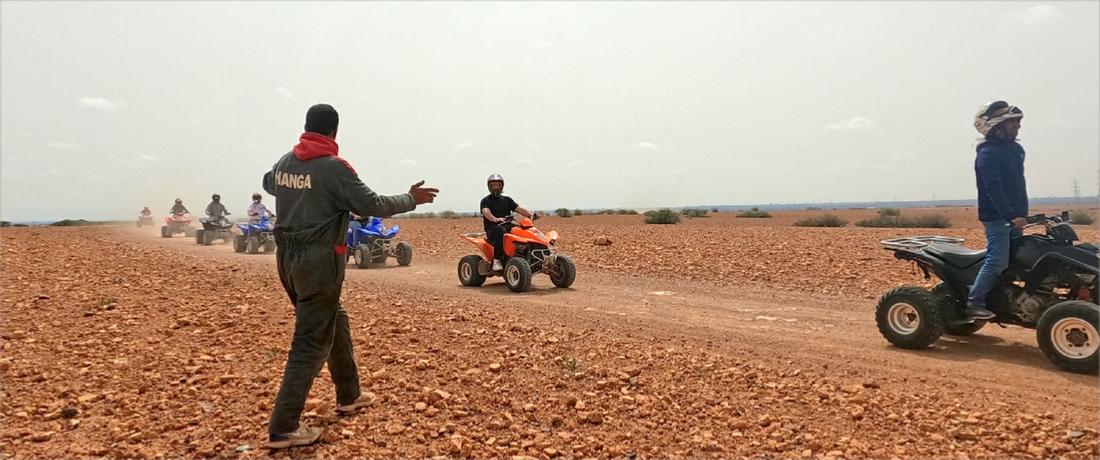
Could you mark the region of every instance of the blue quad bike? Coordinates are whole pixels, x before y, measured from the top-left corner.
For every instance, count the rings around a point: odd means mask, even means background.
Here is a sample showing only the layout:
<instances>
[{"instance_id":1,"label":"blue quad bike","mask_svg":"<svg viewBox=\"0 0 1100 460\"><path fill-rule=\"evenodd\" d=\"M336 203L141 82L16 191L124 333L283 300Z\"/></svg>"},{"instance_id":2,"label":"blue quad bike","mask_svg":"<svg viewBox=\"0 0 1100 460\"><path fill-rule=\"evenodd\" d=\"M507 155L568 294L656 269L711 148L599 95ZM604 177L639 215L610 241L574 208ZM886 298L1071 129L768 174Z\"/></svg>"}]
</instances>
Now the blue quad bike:
<instances>
[{"instance_id":1,"label":"blue quad bike","mask_svg":"<svg viewBox=\"0 0 1100 460\"><path fill-rule=\"evenodd\" d=\"M372 263L378 264L383 263L390 257L394 257L400 266L408 266L412 260L412 246L407 242L399 242L395 244L394 238L400 230L400 225L395 225L388 229L383 226L381 217L373 217L368 220L359 220L365 225L356 229L349 228L347 238L348 251L345 255L345 259L350 261L353 257L357 268L369 268Z\"/></svg>"},{"instance_id":2,"label":"blue quad bike","mask_svg":"<svg viewBox=\"0 0 1100 460\"><path fill-rule=\"evenodd\" d=\"M246 223L236 224L242 233L234 237L234 252L242 253L257 254L261 248L266 252L271 252L275 250L276 245L273 233L274 225L267 216L263 216L258 223Z\"/></svg>"},{"instance_id":3,"label":"blue quad bike","mask_svg":"<svg viewBox=\"0 0 1100 460\"><path fill-rule=\"evenodd\" d=\"M224 244L234 238L232 230L234 226L232 222L223 214L218 216L201 218L200 222L203 228L196 230L194 235L196 244L205 245L210 246L215 239L220 239Z\"/></svg>"},{"instance_id":4,"label":"blue quad bike","mask_svg":"<svg viewBox=\"0 0 1100 460\"><path fill-rule=\"evenodd\" d=\"M1096 374L1100 365L1100 332L1100 248L1092 242L1080 242L1075 230L1070 226L1068 211L1059 216L1035 215L1028 217L1026 227L1043 226L1046 232L1028 234L1012 241L1009 266L999 277L985 307L997 315L989 321L968 319L964 312L969 291L986 257L986 250L974 250L958 245L963 239L938 236L923 236L891 239L881 242L899 260L915 262L926 278L937 277L941 282L930 290L916 285L892 289L879 300L876 311L878 329L890 344L907 349L921 349L929 347L943 334L962 336L973 334L989 322L1014 325L1036 330L1037 342L1042 353L1061 370L1085 374Z\"/></svg>"}]
</instances>

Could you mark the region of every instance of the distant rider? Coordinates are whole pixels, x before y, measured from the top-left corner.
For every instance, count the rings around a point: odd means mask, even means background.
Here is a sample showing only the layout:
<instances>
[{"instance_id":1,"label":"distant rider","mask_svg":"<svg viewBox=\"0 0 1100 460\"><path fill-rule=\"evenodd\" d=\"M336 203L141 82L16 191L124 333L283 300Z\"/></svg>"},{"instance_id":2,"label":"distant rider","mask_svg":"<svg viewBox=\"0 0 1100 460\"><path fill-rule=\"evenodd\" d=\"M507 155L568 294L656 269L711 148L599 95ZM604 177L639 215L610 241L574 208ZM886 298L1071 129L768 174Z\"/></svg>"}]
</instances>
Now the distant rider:
<instances>
[{"instance_id":1,"label":"distant rider","mask_svg":"<svg viewBox=\"0 0 1100 460\"><path fill-rule=\"evenodd\" d=\"M505 235L516 226L508 221L508 217L514 212L529 218L536 219L540 217L520 206L510 197L502 195L504 184L504 178L498 174L491 174L487 180L487 184L490 194L483 198L480 203L480 208L483 218L484 227L487 237L494 247L494 257L492 270L497 271L503 270L502 260L505 256L503 241Z\"/></svg>"},{"instance_id":2,"label":"distant rider","mask_svg":"<svg viewBox=\"0 0 1100 460\"><path fill-rule=\"evenodd\" d=\"M207 207L205 211L206 215L212 220L218 220L226 216L231 214L220 201L220 195L216 193L212 195L212 202Z\"/></svg>"},{"instance_id":3,"label":"distant rider","mask_svg":"<svg viewBox=\"0 0 1100 460\"><path fill-rule=\"evenodd\" d=\"M182 204L182 200L180 198L176 198L175 203L171 209L169 213L174 215L180 212L190 214L189 210Z\"/></svg>"},{"instance_id":4,"label":"distant rider","mask_svg":"<svg viewBox=\"0 0 1100 460\"><path fill-rule=\"evenodd\" d=\"M262 202L262 195L258 192L252 194L252 202L249 206L247 212L250 224L258 224L266 213L269 217L273 217L276 215L268 209Z\"/></svg>"},{"instance_id":5,"label":"distant rider","mask_svg":"<svg viewBox=\"0 0 1100 460\"><path fill-rule=\"evenodd\" d=\"M143 207L143 209L140 214L141 217L151 217L152 214L150 209L146 206L147 207Z\"/></svg>"}]
</instances>

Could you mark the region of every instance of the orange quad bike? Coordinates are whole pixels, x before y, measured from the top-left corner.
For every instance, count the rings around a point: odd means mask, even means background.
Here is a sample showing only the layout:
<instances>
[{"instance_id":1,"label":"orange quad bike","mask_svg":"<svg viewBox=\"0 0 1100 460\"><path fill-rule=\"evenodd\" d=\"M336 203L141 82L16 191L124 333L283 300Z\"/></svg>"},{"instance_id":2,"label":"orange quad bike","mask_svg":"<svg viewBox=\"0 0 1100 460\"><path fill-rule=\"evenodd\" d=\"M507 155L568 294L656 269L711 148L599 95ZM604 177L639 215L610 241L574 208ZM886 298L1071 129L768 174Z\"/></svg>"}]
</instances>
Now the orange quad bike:
<instances>
[{"instance_id":1,"label":"orange quad bike","mask_svg":"<svg viewBox=\"0 0 1100 460\"><path fill-rule=\"evenodd\" d=\"M494 249L485 232L461 234L462 238L476 245L480 250L480 254L467 255L460 260L458 267L458 276L463 286L482 286L488 277L503 276L507 287L514 292L524 292L530 290L533 274L546 273L557 288L567 288L575 281L576 273L575 265L570 256L559 253L556 247L559 237L556 231L544 233L534 227L531 219L513 214L509 222L516 224L504 237L505 262L501 271L492 271Z\"/></svg>"}]
</instances>

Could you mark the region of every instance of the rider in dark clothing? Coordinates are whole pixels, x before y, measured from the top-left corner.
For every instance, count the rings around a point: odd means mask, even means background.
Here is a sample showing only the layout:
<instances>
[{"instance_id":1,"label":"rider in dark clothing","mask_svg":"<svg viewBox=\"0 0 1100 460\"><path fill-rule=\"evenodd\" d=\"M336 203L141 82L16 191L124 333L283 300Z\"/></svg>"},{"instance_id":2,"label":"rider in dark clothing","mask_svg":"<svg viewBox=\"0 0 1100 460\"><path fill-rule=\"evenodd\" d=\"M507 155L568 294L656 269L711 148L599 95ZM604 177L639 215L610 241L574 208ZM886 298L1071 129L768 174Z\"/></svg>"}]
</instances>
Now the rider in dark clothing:
<instances>
[{"instance_id":1,"label":"rider in dark clothing","mask_svg":"<svg viewBox=\"0 0 1100 460\"><path fill-rule=\"evenodd\" d=\"M339 303L345 269L346 235L351 214L385 216L411 211L419 204L431 203L439 190L421 187L423 181L412 186L406 195L380 196L362 183L349 163L338 155L336 140L338 113L328 104L318 104L309 109L306 116L305 132L291 152L284 155L263 178L263 188L274 197L278 219L274 231L278 272L283 286L295 309L295 328L280 388L276 397L270 422L268 448L275 449L311 444L321 437L322 428L301 426L299 420L314 379L327 362L336 391L336 413L349 414L374 402L374 394L362 392L354 356L347 313Z\"/></svg>"},{"instance_id":2,"label":"rider in dark clothing","mask_svg":"<svg viewBox=\"0 0 1100 460\"><path fill-rule=\"evenodd\" d=\"M147 207L143 207L143 209L140 213L141 216L151 216L151 210L146 206Z\"/></svg>"},{"instance_id":3,"label":"rider in dark clothing","mask_svg":"<svg viewBox=\"0 0 1100 460\"><path fill-rule=\"evenodd\" d=\"M504 178L498 174L491 174L487 180L490 194L481 200L480 207L487 238L494 246L494 257L492 270L497 271L503 270L502 262L505 256L504 245L504 235L510 232L515 225L509 222L508 217L514 212L533 219L540 217L520 206L510 197L502 195L504 184Z\"/></svg>"},{"instance_id":4,"label":"rider in dark clothing","mask_svg":"<svg viewBox=\"0 0 1100 460\"><path fill-rule=\"evenodd\" d=\"M187 213L190 214L189 210L182 204L182 200L180 198L176 198L174 206L170 210L170 214L175 214L179 212Z\"/></svg>"},{"instance_id":5,"label":"rider in dark clothing","mask_svg":"<svg viewBox=\"0 0 1100 460\"><path fill-rule=\"evenodd\" d=\"M207 207L205 211L206 215L212 218L218 218L230 214L222 203L220 203L220 195L216 193L212 195L212 201Z\"/></svg>"}]
</instances>

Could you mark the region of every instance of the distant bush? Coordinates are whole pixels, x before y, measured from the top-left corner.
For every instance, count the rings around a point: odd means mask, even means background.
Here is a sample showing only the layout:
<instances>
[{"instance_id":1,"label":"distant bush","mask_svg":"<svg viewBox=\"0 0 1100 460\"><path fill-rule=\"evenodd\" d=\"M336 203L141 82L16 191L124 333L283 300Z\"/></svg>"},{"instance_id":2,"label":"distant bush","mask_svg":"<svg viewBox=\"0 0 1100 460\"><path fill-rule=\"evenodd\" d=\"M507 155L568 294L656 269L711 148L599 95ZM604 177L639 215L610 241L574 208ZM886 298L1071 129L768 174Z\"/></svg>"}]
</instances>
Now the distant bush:
<instances>
[{"instance_id":1,"label":"distant bush","mask_svg":"<svg viewBox=\"0 0 1100 460\"><path fill-rule=\"evenodd\" d=\"M10 227L11 225L12 224L8 221L0 221L0 228L5 227Z\"/></svg>"},{"instance_id":2,"label":"distant bush","mask_svg":"<svg viewBox=\"0 0 1100 460\"><path fill-rule=\"evenodd\" d=\"M680 222L680 216L676 213L667 208L654 211L649 211L645 213L645 223L650 224L675 224Z\"/></svg>"},{"instance_id":3,"label":"distant bush","mask_svg":"<svg viewBox=\"0 0 1100 460\"><path fill-rule=\"evenodd\" d=\"M812 211L819 211L823 209L820 207L806 207L805 210Z\"/></svg>"},{"instance_id":4,"label":"distant bush","mask_svg":"<svg viewBox=\"0 0 1100 460\"><path fill-rule=\"evenodd\" d=\"M615 214L615 210L609 209L605 209L599 211L593 214L604 215L610 215Z\"/></svg>"},{"instance_id":5,"label":"distant bush","mask_svg":"<svg viewBox=\"0 0 1100 460\"><path fill-rule=\"evenodd\" d=\"M1088 213L1081 211L1075 211L1070 213L1070 223L1075 224L1084 225L1088 225L1093 223L1094 221Z\"/></svg>"},{"instance_id":6,"label":"distant bush","mask_svg":"<svg viewBox=\"0 0 1100 460\"><path fill-rule=\"evenodd\" d=\"M464 216L458 214L451 210L444 210L439 213L439 217L446 219L458 219L464 217Z\"/></svg>"},{"instance_id":7,"label":"distant bush","mask_svg":"<svg viewBox=\"0 0 1100 460\"><path fill-rule=\"evenodd\" d=\"M900 216L901 212L898 208L881 208L879 211L879 215L885 217L895 217Z\"/></svg>"},{"instance_id":8,"label":"distant bush","mask_svg":"<svg viewBox=\"0 0 1100 460\"><path fill-rule=\"evenodd\" d=\"M573 212L571 211L567 208L559 208L554 211L554 212L557 216L565 218L569 218L573 216Z\"/></svg>"},{"instance_id":9,"label":"distant bush","mask_svg":"<svg viewBox=\"0 0 1100 460\"><path fill-rule=\"evenodd\" d=\"M899 216L885 216L881 215L873 219L860 220L854 224L859 227L880 228L950 228L951 224L950 219L942 215L926 215L920 216L914 219L906 218L902 218Z\"/></svg>"},{"instance_id":10,"label":"distant bush","mask_svg":"<svg viewBox=\"0 0 1100 460\"><path fill-rule=\"evenodd\" d=\"M584 215L586 213L582 210L580 209L577 209L573 210L573 215L578 216Z\"/></svg>"},{"instance_id":11,"label":"distant bush","mask_svg":"<svg viewBox=\"0 0 1100 460\"><path fill-rule=\"evenodd\" d=\"M638 213L636 210L632 209L621 209L617 211L617 214L624 215L637 215Z\"/></svg>"},{"instance_id":12,"label":"distant bush","mask_svg":"<svg viewBox=\"0 0 1100 460\"><path fill-rule=\"evenodd\" d=\"M94 225L94 224L83 219L74 220L68 219L63 219L65 220L58 221L51 224L51 226L57 226L61 227L70 226L83 226Z\"/></svg>"},{"instance_id":13,"label":"distant bush","mask_svg":"<svg viewBox=\"0 0 1100 460\"><path fill-rule=\"evenodd\" d=\"M707 217L707 210L703 209L681 209L681 214L690 218L694 218Z\"/></svg>"},{"instance_id":14,"label":"distant bush","mask_svg":"<svg viewBox=\"0 0 1100 460\"><path fill-rule=\"evenodd\" d=\"M795 222L793 226L804 227L843 227L849 222L835 215L827 214L826 215L802 219Z\"/></svg>"},{"instance_id":15,"label":"distant bush","mask_svg":"<svg viewBox=\"0 0 1100 460\"><path fill-rule=\"evenodd\" d=\"M409 213L401 215L395 216L393 218L416 219L433 219L439 216L434 212L426 212L424 213Z\"/></svg>"},{"instance_id":16,"label":"distant bush","mask_svg":"<svg viewBox=\"0 0 1100 460\"><path fill-rule=\"evenodd\" d=\"M749 211L745 211L740 213L735 217L742 218L769 218L773 217L768 212L759 210L759 207L754 207Z\"/></svg>"},{"instance_id":17,"label":"distant bush","mask_svg":"<svg viewBox=\"0 0 1100 460\"><path fill-rule=\"evenodd\" d=\"M713 208L711 211L712 213L716 213L720 212L718 208Z\"/></svg>"}]
</instances>

